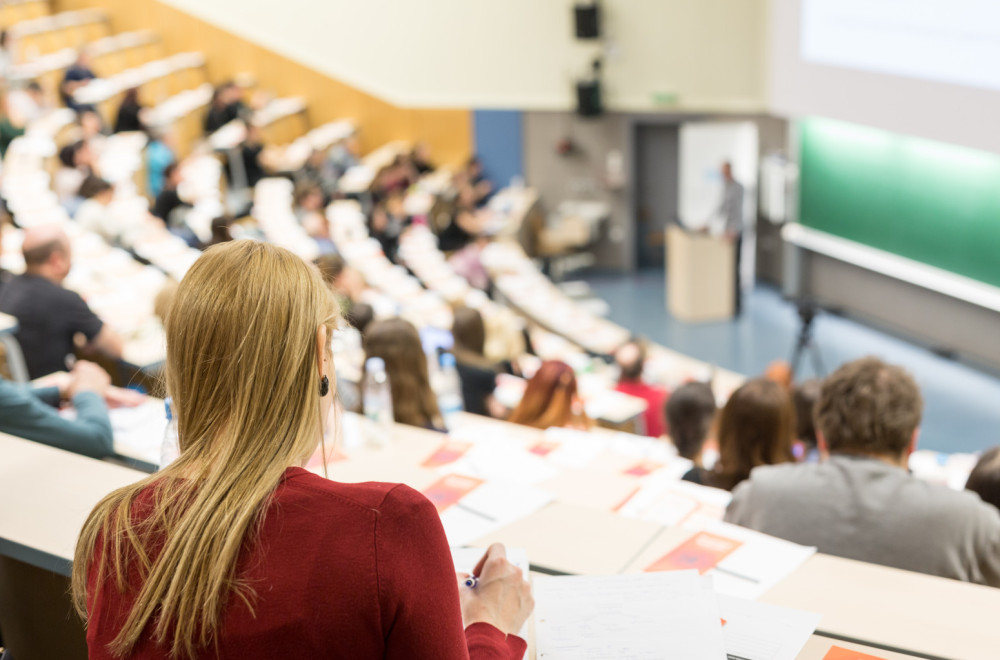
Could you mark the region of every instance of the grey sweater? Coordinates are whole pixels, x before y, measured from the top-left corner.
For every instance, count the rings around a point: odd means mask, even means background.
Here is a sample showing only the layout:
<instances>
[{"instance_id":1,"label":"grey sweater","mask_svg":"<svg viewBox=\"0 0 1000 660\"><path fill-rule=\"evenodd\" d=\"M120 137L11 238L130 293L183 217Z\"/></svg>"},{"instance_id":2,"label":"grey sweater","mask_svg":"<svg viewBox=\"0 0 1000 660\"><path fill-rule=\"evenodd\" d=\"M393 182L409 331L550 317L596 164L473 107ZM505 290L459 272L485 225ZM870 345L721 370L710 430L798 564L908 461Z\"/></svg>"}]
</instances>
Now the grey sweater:
<instances>
[{"instance_id":1,"label":"grey sweater","mask_svg":"<svg viewBox=\"0 0 1000 660\"><path fill-rule=\"evenodd\" d=\"M821 464L792 464L758 467L735 490L724 520L800 544L814 546L822 553L970 582L1000 586L1000 512L970 492L960 492L916 479L904 470L874 458L835 455Z\"/></svg>"}]
</instances>

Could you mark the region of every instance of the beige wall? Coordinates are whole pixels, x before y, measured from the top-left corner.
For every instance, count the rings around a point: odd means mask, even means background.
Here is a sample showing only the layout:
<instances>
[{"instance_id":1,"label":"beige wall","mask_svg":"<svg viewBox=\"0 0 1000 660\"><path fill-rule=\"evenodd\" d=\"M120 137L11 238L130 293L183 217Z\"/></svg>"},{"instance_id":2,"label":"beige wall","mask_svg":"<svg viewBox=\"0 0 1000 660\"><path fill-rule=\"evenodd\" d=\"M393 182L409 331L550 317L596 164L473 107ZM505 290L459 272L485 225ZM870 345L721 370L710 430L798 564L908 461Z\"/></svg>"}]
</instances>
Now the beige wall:
<instances>
[{"instance_id":1,"label":"beige wall","mask_svg":"<svg viewBox=\"0 0 1000 660\"><path fill-rule=\"evenodd\" d=\"M171 5L402 107L454 107L566 109L574 103L573 80L587 71L598 46L573 38L571 0L254 0L162 0ZM657 108L714 111L755 111L765 108L768 0L604 0L603 9L607 58L605 81L606 105L614 110L643 111ZM665 106L653 98L656 94L677 94L678 104Z\"/></svg>"}]
</instances>

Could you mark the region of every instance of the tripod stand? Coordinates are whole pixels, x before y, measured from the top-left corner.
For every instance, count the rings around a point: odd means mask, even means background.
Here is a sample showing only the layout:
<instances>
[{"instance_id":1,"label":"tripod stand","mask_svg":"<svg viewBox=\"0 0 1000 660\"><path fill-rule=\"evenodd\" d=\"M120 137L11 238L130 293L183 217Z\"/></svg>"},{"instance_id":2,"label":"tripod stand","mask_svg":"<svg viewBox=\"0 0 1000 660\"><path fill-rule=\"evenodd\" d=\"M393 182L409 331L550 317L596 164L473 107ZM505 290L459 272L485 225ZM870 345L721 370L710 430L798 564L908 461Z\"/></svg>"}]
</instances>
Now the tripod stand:
<instances>
[{"instance_id":1,"label":"tripod stand","mask_svg":"<svg viewBox=\"0 0 1000 660\"><path fill-rule=\"evenodd\" d=\"M793 378L797 375L798 368L803 355L808 352L811 357L816 377L823 377L826 373L819 348L813 338L813 323L818 310L811 303L798 302L797 309L801 321L800 330L791 360L791 370Z\"/></svg>"}]
</instances>

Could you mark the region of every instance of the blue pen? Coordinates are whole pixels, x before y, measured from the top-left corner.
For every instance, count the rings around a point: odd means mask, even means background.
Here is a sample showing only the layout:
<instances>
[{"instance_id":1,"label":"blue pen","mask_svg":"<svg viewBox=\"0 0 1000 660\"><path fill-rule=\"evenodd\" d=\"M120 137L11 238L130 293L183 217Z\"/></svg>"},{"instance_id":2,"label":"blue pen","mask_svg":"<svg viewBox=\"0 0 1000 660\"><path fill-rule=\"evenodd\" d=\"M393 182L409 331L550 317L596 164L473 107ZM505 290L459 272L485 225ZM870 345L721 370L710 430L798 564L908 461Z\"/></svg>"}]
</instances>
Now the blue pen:
<instances>
[{"instance_id":1,"label":"blue pen","mask_svg":"<svg viewBox=\"0 0 1000 660\"><path fill-rule=\"evenodd\" d=\"M478 582L478 578L475 576L471 576L466 578L464 582L465 586L473 589L477 586Z\"/></svg>"}]
</instances>

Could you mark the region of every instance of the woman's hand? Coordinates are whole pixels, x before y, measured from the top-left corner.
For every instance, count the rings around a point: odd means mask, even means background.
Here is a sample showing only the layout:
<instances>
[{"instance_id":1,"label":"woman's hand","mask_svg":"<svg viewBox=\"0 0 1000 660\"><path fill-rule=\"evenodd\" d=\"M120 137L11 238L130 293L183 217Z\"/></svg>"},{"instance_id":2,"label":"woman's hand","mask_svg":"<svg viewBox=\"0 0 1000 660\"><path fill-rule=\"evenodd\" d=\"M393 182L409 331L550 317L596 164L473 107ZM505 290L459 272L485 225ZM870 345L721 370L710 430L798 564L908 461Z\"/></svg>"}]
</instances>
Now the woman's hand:
<instances>
[{"instance_id":1,"label":"woman's hand","mask_svg":"<svg viewBox=\"0 0 1000 660\"><path fill-rule=\"evenodd\" d=\"M480 622L491 624L506 634L518 634L534 607L530 586L523 578L522 571L507 560L504 546L498 543L490 546L473 571L473 575L477 577L477 584L473 587L465 586L464 581L459 586L463 619L465 626Z\"/></svg>"}]
</instances>

